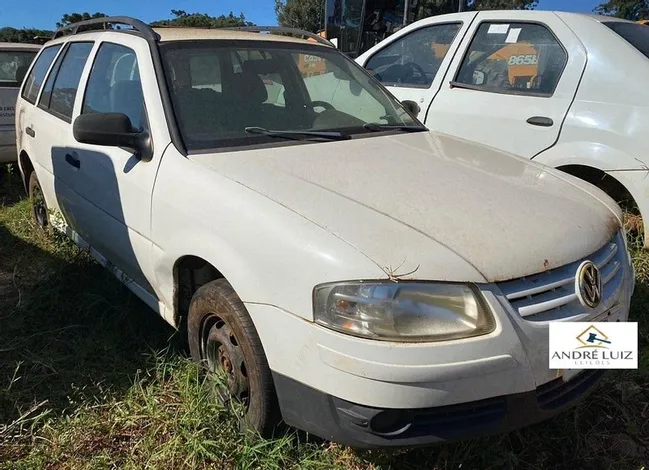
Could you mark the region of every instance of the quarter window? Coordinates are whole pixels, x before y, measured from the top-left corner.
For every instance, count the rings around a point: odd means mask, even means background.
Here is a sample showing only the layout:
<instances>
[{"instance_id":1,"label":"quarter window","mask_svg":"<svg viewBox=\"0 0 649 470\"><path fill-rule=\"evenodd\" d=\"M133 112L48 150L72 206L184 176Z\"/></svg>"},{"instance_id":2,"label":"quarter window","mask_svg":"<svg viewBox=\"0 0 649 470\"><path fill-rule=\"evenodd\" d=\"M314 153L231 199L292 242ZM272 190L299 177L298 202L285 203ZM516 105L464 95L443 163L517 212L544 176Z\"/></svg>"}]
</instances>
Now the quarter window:
<instances>
[{"instance_id":1,"label":"quarter window","mask_svg":"<svg viewBox=\"0 0 649 470\"><path fill-rule=\"evenodd\" d=\"M99 49L90 74L82 108L82 114L91 113L122 113L128 116L134 130L143 130L146 126L146 116L140 75L136 53L131 49L120 45L109 43L103 43Z\"/></svg>"},{"instance_id":2,"label":"quarter window","mask_svg":"<svg viewBox=\"0 0 649 470\"><path fill-rule=\"evenodd\" d=\"M55 45L44 49L37 59L25 83L22 94L23 98L33 104L35 103L43 83L45 76L61 46L62 45Z\"/></svg>"},{"instance_id":3,"label":"quarter window","mask_svg":"<svg viewBox=\"0 0 649 470\"><path fill-rule=\"evenodd\" d=\"M53 114L71 120L78 87L82 73L94 43L80 42L78 43L72 43L64 53L65 55L59 66L55 66L49 76L44 89L43 96L38 104L49 109Z\"/></svg>"},{"instance_id":4,"label":"quarter window","mask_svg":"<svg viewBox=\"0 0 649 470\"><path fill-rule=\"evenodd\" d=\"M487 91L507 93L522 93L551 95L555 90L567 61L567 55L565 50L548 28L540 24L528 23L499 23L485 22L480 25L464 58L456 79L456 83L468 85Z\"/></svg>"},{"instance_id":5,"label":"quarter window","mask_svg":"<svg viewBox=\"0 0 649 470\"><path fill-rule=\"evenodd\" d=\"M384 84L389 86L404 87L427 88L431 85L447 53L461 26L459 23L429 26L422 28L408 34L377 53L367 62L366 67Z\"/></svg>"}]
</instances>

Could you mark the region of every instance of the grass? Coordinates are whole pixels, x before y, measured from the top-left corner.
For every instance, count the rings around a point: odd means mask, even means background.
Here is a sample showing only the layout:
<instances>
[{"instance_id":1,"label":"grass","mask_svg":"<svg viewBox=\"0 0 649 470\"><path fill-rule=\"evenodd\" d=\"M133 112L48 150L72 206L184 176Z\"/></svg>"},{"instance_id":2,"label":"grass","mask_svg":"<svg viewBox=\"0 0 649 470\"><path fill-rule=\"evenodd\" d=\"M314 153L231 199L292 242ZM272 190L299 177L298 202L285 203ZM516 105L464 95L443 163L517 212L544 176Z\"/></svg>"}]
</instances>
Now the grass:
<instances>
[{"instance_id":1,"label":"grass","mask_svg":"<svg viewBox=\"0 0 649 470\"><path fill-rule=\"evenodd\" d=\"M638 279L631 318L639 322L641 358L638 371L611 371L587 400L557 418L509 434L422 449L379 451L357 451L330 443L308 442L296 432L268 441L239 433L233 411L218 406L194 365L186 357L175 332L100 267L61 237L44 238L33 229L17 174L0 174L0 469L93 469L98 468L333 469L495 469L590 468L643 469L649 461L649 320L649 253L633 250Z\"/></svg>"}]
</instances>

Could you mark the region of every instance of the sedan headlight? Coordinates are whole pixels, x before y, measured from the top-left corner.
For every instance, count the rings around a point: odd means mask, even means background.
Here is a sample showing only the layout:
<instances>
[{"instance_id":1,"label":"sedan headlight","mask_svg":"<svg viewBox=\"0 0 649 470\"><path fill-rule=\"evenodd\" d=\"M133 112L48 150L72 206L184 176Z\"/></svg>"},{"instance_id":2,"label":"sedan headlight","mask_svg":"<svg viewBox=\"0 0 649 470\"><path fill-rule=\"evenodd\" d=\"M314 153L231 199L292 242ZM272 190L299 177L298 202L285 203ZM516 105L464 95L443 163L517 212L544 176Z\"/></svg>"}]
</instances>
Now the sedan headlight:
<instances>
[{"instance_id":1,"label":"sedan headlight","mask_svg":"<svg viewBox=\"0 0 649 470\"><path fill-rule=\"evenodd\" d=\"M314 291L314 315L317 323L332 329L352 335L374 339L408 342L437 341L465 338L491 333L495 328L494 318L477 288L468 284L403 282L349 282L318 285Z\"/></svg>"}]
</instances>

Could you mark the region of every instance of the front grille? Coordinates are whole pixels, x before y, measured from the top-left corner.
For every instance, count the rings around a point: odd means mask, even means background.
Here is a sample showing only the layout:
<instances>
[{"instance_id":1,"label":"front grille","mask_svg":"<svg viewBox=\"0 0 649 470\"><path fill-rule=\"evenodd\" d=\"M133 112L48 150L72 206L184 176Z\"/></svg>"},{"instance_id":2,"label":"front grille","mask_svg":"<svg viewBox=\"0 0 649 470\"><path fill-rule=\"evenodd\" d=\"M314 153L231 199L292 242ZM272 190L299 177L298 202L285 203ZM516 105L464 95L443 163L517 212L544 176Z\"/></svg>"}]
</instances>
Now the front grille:
<instances>
[{"instance_id":1,"label":"front grille","mask_svg":"<svg viewBox=\"0 0 649 470\"><path fill-rule=\"evenodd\" d=\"M578 398L593 385L603 375L604 371L600 370L587 370L577 375L565 383L561 377L538 387L536 391L538 407L545 410L551 410L566 406Z\"/></svg>"},{"instance_id":2,"label":"front grille","mask_svg":"<svg viewBox=\"0 0 649 470\"><path fill-rule=\"evenodd\" d=\"M622 233L619 233L592 255L570 264L541 273L497 284L502 292L516 311L526 320L534 321L575 320L586 314L584 308L579 302L575 288L575 278L578 267L585 260L589 260L598 266L602 279L603 293L601 305L606 307L622 286L625 268L627 261Z\"/></svg>"}]
</instances>

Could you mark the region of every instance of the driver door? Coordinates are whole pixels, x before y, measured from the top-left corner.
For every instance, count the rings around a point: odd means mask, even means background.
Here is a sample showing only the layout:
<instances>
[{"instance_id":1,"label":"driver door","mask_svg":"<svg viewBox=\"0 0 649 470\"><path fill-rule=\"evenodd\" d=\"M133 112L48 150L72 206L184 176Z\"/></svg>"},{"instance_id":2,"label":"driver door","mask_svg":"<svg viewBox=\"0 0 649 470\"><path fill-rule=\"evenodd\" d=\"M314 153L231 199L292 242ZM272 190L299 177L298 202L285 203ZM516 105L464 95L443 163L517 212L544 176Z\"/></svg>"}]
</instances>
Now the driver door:
<instances>
[{"instance_id":1,"label":"driver door","mask_svg":"<svg viewBox=\"0 0 649 470\"><path fill-rule=\"evenodd\" d=\"M477 13L464 13L459 15L445 15L442 19L434 17L418 22L396 33L359 57L356 61L376 77L399 101L410 100L418 104L420 108L419 119L424 123L430 105L441 86L442 80L461 41Z\"/></svg>"}]
</instances>

